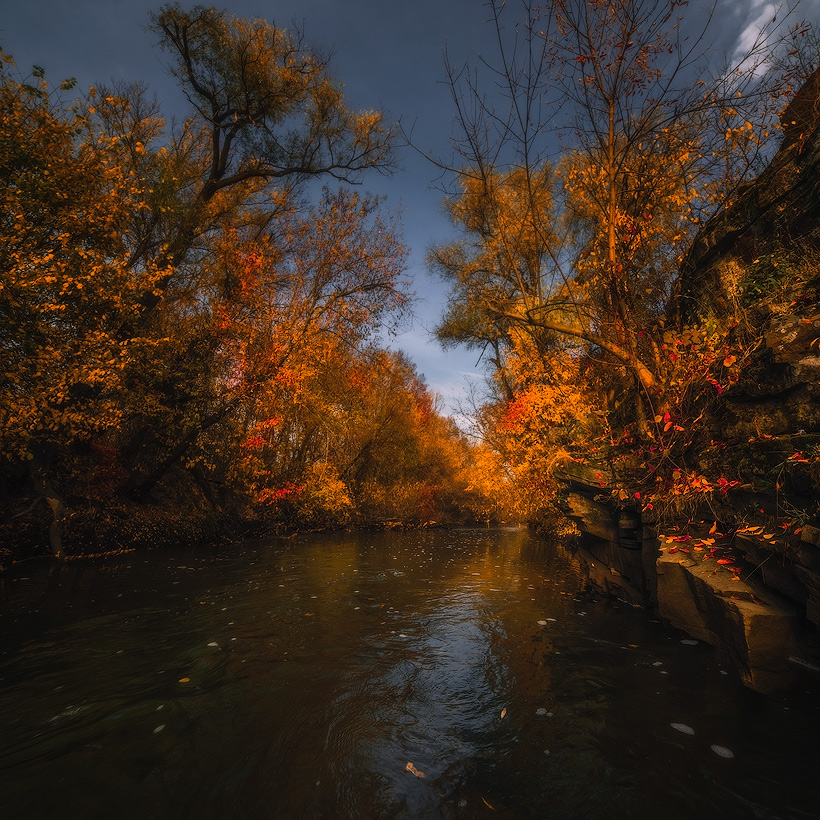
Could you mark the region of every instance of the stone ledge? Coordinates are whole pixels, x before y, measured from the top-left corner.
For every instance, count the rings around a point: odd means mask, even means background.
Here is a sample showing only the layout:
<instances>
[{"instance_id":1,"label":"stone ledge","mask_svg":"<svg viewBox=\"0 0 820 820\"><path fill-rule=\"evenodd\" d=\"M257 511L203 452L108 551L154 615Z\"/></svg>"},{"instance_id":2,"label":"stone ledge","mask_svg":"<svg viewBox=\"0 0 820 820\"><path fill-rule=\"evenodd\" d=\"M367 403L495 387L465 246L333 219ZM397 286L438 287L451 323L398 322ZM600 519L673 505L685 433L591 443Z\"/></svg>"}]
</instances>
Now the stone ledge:
<instances>
[{"instance_id":1,"label":"stone ledge","mask_svg":"<svg viewBox=\"0 0 820 820\"><path fill-rule=\"evenodd\" d=\"M794 676L794 666L788 659L800 653L800 618L786 600L771 591L741 580L712 561L701 561L663 551L656 563L658 582L658 613L675 627L716 647L738 670L747 686L766 693L781 688Z\"/></svg>"}]
</instances>

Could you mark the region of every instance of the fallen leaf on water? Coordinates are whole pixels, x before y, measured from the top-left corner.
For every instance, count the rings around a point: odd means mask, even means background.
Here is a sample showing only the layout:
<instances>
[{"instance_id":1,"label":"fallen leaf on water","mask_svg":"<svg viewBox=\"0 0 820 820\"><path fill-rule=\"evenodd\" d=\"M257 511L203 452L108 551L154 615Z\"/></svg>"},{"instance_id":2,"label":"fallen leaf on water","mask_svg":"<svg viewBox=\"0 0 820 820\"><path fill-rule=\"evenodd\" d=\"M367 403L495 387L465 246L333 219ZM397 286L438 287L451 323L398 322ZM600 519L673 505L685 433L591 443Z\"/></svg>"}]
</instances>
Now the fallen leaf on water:
<instances>
[{"instance_id":1,"label":"fallen leaf on water","mask_svg":"<svg viewBox=\"0 0 820 820\"><path fill-rule=\"evenodd\" d=\"M482 800L485 805L492 810L495 810L493 806L484 798L482 796Z\"/></svg>"},{"instance_id":2,"label":"fallen leaf on water","mask_svg":"<svg viewBox=\"0 0 820 820\"><path fill-rule=\"evenodd\" d=\"M694 639L683 639L682 638L681 643L685 645L697 645L698 641Z\"/></svg>"},{"instance_id":3,"label":"fallen leaf on water","mask_svg":"<svg viewBox=\"0 0 820 820\"><path fill-rule=\"evenodd\" d=\"M505 716L507 712L507 707L503 708L500 714L500 718L503 719Z\"/></svg>"},{"instance_id":4,"label":"fallen leaf on water","mask_svg":"<svg viewBox=\"0 0 820 820\"><path fill-rule=\"evenodd\" d=\"M190 678L188 677L182 677L184 678L180 678L179 681L181 683L185 683L190 682Z\"/></svg>"},{"instance_id":5,"label":"fallen leaf on water","mask_svg":"<svg viewBox=\"0 0 820 820\"><path fill-rule=\"evenodd\" d=\"M732 559L723 558L719 558L718 560L717 558L717 563L723 565L727 565L732 563Z\"/></svg>"},{"instance_id":6,"label":"fallen leaf on water","mask_svg":"<svg viewBox=\"0 0 820 820\"><path fill-rule=\"evenodd\" d=\"M734 754L731 750L726 747L718 745L711 745L711 750L716 754L721 757L728 759L734 758Z\"/></svg>"},{"instance_id":7,"label":"fallen leaf on water","mask_svg":"<svg viewBox=\"0 0 820 820\"><path fill-rule=\"evenodd\" d=\"M677 731L689 735L694 735L695 733L694 729L686 724L678 723L672 722L674 723L670 723L670 726Z\"/></svg>"},{"instance_id":8,"label":"fallen leaf on water","mask_svg":"<svg viewBox=\"0 0 820 820\"><path fill-rule=\"evenodd\" d=\"M165 729L165 723L154 728L153 733L157 734Z\"/></svg>"},{"instance_id":9,"label":"fallen leaf on water","mask_svg":"<svg viewBox=\"0 0 820 820\"><path fill-rule=\"evenodd\" d=\"M412 762L407 762L405 769L412 774L418 778L423 779L426 775L414 766Z\"/></svg>"},{"instance_id":10,"label":"fallen leaf on water","mask_svg":"<svg viewBox=\"0 0 820 820\"><path fill-rule=\"evenodd\" d=\"M711 535L715 533L717 529L717 521L715 521L709 531L710 536Z\"/></svg>"}]
</instances>

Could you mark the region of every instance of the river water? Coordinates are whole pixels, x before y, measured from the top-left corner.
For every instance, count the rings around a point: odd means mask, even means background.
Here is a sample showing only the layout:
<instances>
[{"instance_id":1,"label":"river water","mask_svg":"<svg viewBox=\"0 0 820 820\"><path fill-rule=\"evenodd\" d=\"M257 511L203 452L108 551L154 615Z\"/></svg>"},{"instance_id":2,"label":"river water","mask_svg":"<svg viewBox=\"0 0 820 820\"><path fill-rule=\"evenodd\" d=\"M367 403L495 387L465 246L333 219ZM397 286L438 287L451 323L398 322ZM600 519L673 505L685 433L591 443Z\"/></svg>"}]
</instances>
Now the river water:
<instances>
[{"instance_id":1,"label":"river water","mask_svg":"<svg viewBox=\"0 0 820 820\"><path fill-rule=\"evenodd\" d=\"M722 820L820 817L820 718L817 680L808 675L787 692L768 696L748 691L710 649L624 603L586 593L571 560L520 530L477 529L305 536L220 550L134 553L98 562L16 566L3 575L0 625L0 817L19 819L236 818L496 818Z\"/></svg>"}]
</instances>

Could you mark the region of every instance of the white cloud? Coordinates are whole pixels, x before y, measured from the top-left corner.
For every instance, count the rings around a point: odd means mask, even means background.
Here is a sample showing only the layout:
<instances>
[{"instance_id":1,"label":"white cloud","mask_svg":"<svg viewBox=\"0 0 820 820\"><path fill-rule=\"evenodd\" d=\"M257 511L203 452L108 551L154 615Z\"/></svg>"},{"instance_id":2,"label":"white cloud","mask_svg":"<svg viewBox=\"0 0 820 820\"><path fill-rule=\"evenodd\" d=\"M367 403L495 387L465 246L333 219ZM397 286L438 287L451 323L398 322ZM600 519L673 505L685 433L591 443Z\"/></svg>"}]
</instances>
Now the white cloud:
<instances>
[{"instance_id":1,"label":"white cloud","mask_svg":"<svg viewBox=\"0 0 820 820\"><path fill-rule=\"evenodd\" d=\"M761 35L761 31L772 24L772 19L777 16L778 6L772 3L753 2L749 10L749 16L754 15L753 19L745 25L737 40L735 48L735 55L742 56L748 54L754 47Z\"/></svg>"}]
</instances>

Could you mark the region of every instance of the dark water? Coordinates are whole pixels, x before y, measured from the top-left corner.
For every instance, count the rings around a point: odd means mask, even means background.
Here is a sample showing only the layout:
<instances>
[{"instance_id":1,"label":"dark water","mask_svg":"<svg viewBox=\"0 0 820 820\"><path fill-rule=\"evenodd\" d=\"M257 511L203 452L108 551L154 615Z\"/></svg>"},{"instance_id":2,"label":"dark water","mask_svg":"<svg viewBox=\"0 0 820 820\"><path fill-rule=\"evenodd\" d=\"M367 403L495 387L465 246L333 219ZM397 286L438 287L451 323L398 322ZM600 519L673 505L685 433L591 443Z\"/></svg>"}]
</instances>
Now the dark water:
<instances>
[{"instance_id":1,"label":"dark water","mask_svg":"<svg viewBox=\"0 0 820 820\"><path fill-rule=\"evenodd\" d=\"M0 631L0 815L4 818L502 818L698 818L820 818L820 685L808 675L790 692L768 697L746 690L706 645L680 643L686 637L623 603L586 594L570 563L519 531L472 530L303 537L220 552L132 554L109 561L52 568L29 565L5 573ZM729 748L735 757L720 757L711 745ZM678 732L672 723L688 725L695 734Z\"/></svg>"}]
</instances>

